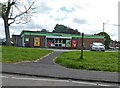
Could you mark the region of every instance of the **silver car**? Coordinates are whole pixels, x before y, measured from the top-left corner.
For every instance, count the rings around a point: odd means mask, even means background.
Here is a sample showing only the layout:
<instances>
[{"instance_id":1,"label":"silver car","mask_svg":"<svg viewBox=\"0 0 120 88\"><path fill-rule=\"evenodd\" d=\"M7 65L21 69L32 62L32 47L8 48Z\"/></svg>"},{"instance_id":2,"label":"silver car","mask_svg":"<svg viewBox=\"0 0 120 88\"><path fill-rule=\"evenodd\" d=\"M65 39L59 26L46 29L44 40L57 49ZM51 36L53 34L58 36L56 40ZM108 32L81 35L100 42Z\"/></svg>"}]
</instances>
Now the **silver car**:
<instances>
[{"instance_id":1,"label":"silver car","mask_svg":"<svg viewBox=\"0 0 120 88\"><path fill-rule=\"evenodd\" d=\"M91 50L94 51L105 51L105 47L102 43L98 42L93 42L92 47L91 45Z\"/></svg>"}]
</instances>

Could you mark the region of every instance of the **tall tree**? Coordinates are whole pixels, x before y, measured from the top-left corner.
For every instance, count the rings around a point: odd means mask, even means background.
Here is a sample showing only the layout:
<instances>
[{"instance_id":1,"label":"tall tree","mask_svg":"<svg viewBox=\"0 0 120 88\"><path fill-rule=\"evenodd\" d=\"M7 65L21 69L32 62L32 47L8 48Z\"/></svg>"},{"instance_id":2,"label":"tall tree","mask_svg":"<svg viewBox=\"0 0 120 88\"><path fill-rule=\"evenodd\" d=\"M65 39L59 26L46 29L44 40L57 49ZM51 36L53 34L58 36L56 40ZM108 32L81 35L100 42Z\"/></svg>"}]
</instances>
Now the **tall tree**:
<instances>
[{"instance_id":1,"label":"tall tree","mask_svg":"<svg viewBox=\"0 0 120 88\"><path fill-rule=\"evenodd\" d=\"M6 45L10 46L11 45L10 40L10 32L9 28L11 24L15 23L19 24L20 23L24 23L24 24L30 21L31 19L31 14L33 9L34 9L36 8L32 8L32 7L35 2L35 1L28 5L23 5L23 3L21 3L22 1L20 3L20 0L9 0L5 3L0 3L0 15L2 18L4 22L5 33L6 37Z\"/></svg>"},{"instance_id":2,"label":"tall tree","mask_svg":"<svg viewBox=\"0 0 120 88\"><path fill-rule=\"evenodd\" d=\"M80 34L80 31L79 33L77 29L75 29L75 30L69 27L63 25L57 24L56 25L54 28L53 32L56 33L61 33L74 34Z\"/></svg>"}]
</instances>

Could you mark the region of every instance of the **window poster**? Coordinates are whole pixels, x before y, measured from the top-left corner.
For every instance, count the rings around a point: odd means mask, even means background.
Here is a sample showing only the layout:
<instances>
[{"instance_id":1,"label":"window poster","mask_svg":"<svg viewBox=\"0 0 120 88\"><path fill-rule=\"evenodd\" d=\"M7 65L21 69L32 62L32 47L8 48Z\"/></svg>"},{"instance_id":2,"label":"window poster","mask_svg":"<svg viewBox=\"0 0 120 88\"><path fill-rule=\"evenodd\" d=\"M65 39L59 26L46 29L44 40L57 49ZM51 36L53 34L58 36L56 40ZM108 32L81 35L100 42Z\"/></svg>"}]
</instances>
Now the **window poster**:
<instances>
[{"instance_id":1,"label":"window poster","mask_svg":"<svg viewBox=\"0 0 120 88\"><path fill-rule=\"evenodd\" d=\"M76 48L76 40L74 38L72 41L72 48Z\"/></svg>"},{"instance_id":2,"label":"window poster","mask_svg":"<svg viewBox=\"0 0 120 88\"><path fill-rule=\"evenodd\" d=\"M71 47L71 40L66 40L66 47Z\"/></svg>"},{"instance_id":3,"label":"window poster","mask_svg":"<svg viewBox=\"0 0 120 88\"><path fill-rule=\"evenodd\" d=\"M35 37L34 40L34 46L40 46L40 38L39 37Z\"/></svg>"},{"instance_id":4,"label":"window poster","mask_svg":"<svg viewBox=\"0 0 120 88\"><path fill-rule=\"evenodd\" d=\"M29 38L25 38L25 41L29 41Z\"/></svg>"}]
</instances>

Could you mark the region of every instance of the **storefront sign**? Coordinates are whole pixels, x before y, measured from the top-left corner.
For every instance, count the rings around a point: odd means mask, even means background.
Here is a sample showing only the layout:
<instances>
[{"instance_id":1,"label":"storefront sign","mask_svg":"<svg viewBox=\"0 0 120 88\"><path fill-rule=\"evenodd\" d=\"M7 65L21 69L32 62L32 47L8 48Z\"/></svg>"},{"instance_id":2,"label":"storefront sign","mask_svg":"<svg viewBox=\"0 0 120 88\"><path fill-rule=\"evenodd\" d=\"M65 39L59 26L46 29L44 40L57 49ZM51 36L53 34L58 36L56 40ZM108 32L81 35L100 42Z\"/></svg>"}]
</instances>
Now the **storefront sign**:
<instances>
[{"instance_id":1,"label":"storefront sign","mask_svg":"<svg viewBox=\"0 0 120 88\"><path fill-rule=\"evenodd\" d=\"M34 46L40 46L40 38L39 37L35 37L34 40Z\"/></svg>"},{"instance_id":2,"label":"storefront sign","mask_svg":"<svg viewBox=\"0 0 120 88\"><path fill-rule=\"evenodd\" d=\"M60 36L46 36L46 38L54 38L57 39L55 38L64 39L72 39L72 37Z\"/></svg>"}]
</instances>

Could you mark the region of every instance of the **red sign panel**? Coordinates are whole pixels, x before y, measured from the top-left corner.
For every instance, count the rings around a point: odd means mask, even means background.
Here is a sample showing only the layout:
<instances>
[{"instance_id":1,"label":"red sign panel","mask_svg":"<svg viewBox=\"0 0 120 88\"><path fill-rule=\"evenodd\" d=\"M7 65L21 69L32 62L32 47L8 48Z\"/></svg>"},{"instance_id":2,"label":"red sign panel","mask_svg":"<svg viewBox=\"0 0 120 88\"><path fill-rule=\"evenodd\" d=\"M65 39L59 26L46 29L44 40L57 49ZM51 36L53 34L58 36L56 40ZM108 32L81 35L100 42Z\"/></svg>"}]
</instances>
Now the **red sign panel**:
<instances>
[{"instance_id":1,"label":"red sign panel","mask_svg":"<svg viewBox=\"0 0 120 88\"><path fill-rule=\"evenodd\" d=\"M50 41L48 41L47 44L47 46L51 46L52 42Z\"/></svg>"},{"instance_id":2,"label":"red sign panel","mask_svg":"<svg viewBox=\"0 0 120 88\"><path fill-rule=\"evenodd\" d=\"M76 48L76 40L72 40L72 48Z\"/></svg>"}]
</instances>

